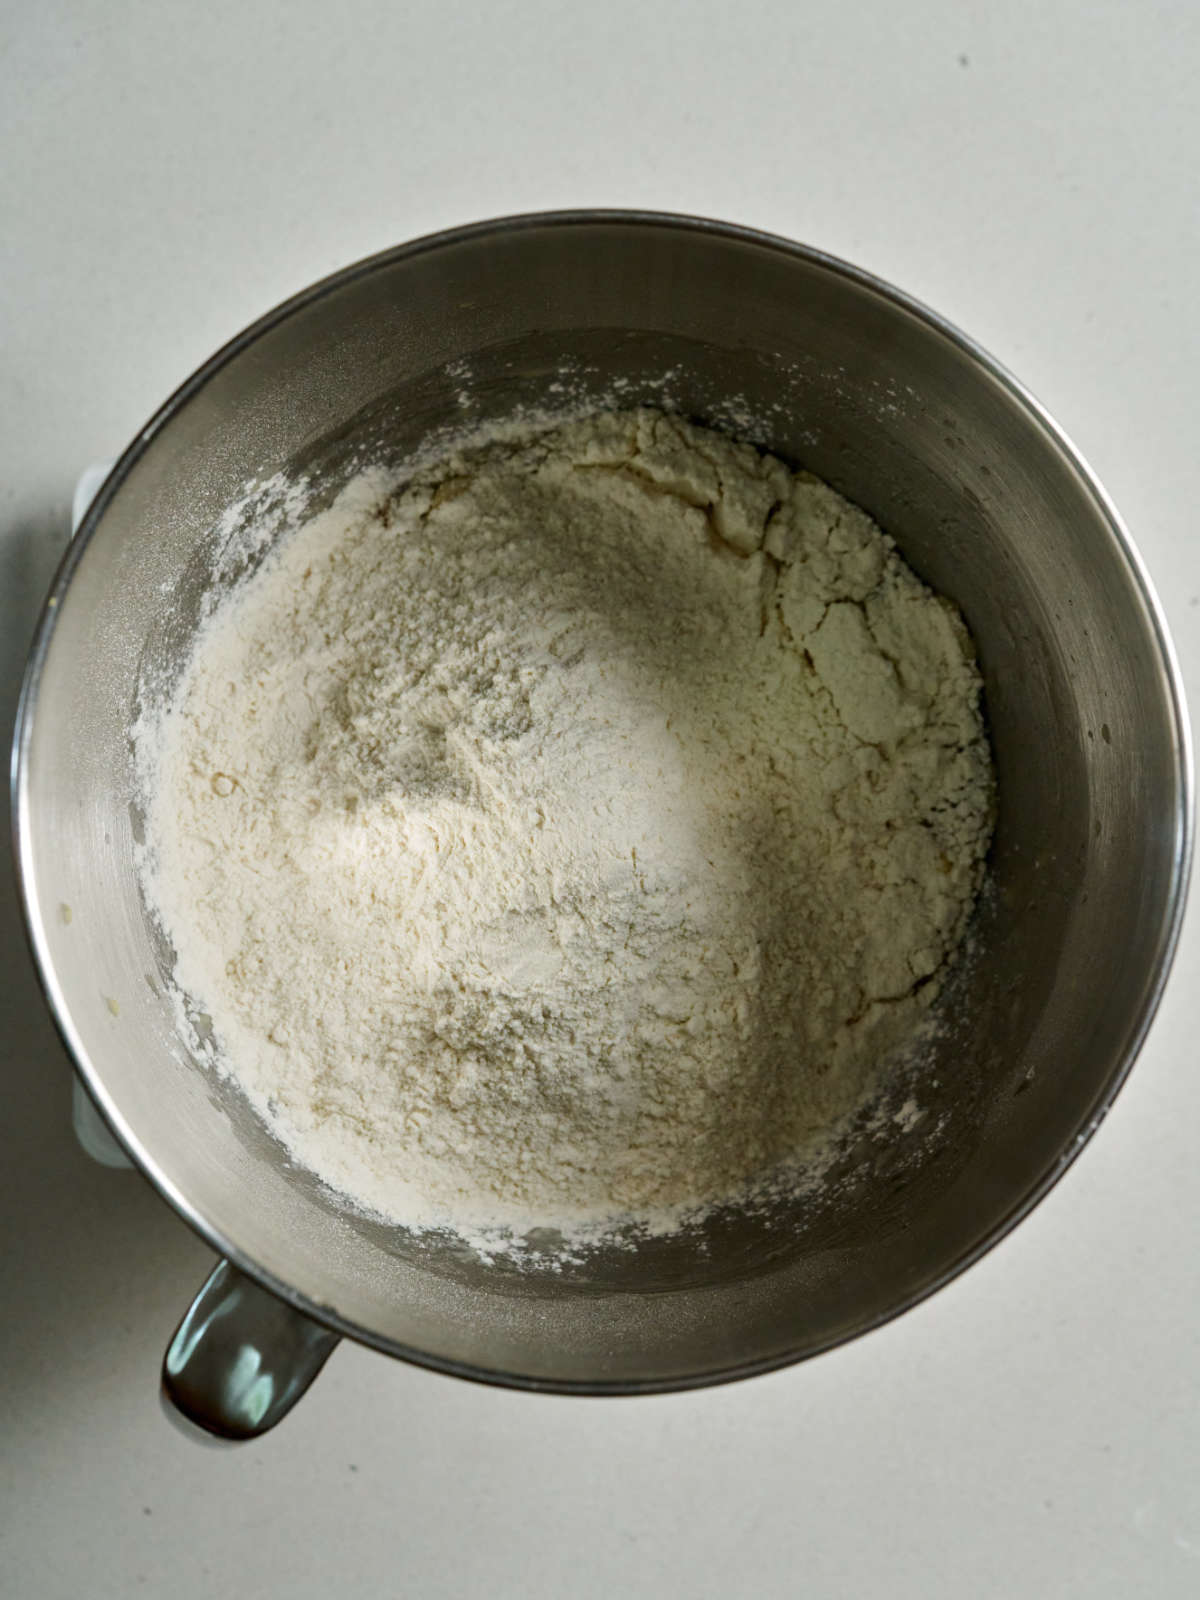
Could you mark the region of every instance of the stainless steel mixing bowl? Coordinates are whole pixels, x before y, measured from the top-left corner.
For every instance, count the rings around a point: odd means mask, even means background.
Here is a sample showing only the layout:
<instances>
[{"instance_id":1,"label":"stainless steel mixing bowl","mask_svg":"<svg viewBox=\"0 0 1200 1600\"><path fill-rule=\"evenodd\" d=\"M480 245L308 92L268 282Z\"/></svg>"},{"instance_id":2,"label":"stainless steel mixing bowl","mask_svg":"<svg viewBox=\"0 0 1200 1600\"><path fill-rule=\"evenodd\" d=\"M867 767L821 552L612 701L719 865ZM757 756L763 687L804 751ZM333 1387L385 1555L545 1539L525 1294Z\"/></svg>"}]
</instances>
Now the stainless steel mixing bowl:
<instances>
[{"instance_id":1,"label":"stainless steel mixing bowl","mask_svg":"<svg viewBox=\"0 0 1200 1600\"><path fill-rule=\"evenodd\" d=\"M1191 840L1189 735L1168 637L1144 572L1105 495L1062 433L1010 377L951 326L878 280L812 250L734 227L663 215L575 213L504 220L424 239L349 268L275 310L216 355L154 417L119 462L65 557L33 648L17 729L15 787L19 871L33 946L50 1004L86 1084L128 1151L169 1202L226 1258L180 1327L164 1368L169 1395L210 1430L237 1437L263 1430L289 1406L341 1334L447 1372L533 1389L592 1394L664 1391L765 1371L847 1340L922 1299L1006 1233L1052 1185L1102 1119L1141 1045L1162 989L1182 914ZM404 450L447 421L482 420L541 399L567 368L576 398L622 383L626 402L663 398L697 418L746 425L761 444L818 472L877 517L920 573L960 605L978 642L999 776L1000 815L976 947L942 1004L947 1026L922 1094L926 1118L883 1139L865 1133L821 1201L718 1217L697 1234L602 1252L556 1270L536 1250L523 1271L359 1218L288 1161L240 1099L187 1057L164 988L171 958L147 921L135 878L129 727L141 675L176 664L188 644L220 513L251 478L302 470L331 490L370 453Z\"/></svg>"}]
</instances>

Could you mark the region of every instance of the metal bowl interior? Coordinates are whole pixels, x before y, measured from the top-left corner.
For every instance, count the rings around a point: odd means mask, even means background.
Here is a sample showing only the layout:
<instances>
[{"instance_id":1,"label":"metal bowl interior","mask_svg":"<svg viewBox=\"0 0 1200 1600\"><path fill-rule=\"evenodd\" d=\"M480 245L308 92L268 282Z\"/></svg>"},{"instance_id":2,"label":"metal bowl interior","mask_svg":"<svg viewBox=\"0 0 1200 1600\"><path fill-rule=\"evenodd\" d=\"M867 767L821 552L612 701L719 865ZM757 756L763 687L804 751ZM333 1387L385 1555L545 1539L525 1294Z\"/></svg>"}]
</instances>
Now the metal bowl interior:
<instances>
[{"instance_id":1,"label":"metal bowl interior","mask_svg":"<svg viewBox=\"0 0 1200 1600\"><path fill-rule=\"evenodd\" d=\"M1110 506L1071 447L1025 393L979 351L924 309L846 265L770 237L682 218L596 213L513 219L423 240L350 268L274 312L220 353L169 402L122 459L66 558L31 659L17 740L18 857L32 940L51 1004L89 1087L131 1153L168 1199L222 1252L301 1309L393 1354L491 1381L587 1392L671 1388L762 1370L841 1342L917 1301L999 1238L1048 1188L1104 1114L1135 1055L1160 995L1181 915L1191 840L1187 727L1168 642L1148 584ZM331 494L362 459L410 450L437 429L545 404L549 384L567 382L573 399L663 402L739 432L822 475L879 519L921 575L961 606L980 649L1001 801L988 890L975 922L975 951L940 1004L947 1025L922 1089L925 1119L853 1147L822 1201L719 1216L691 1234L563 1262L535 1255L520 1269L359 1217L288 1161L244 1103L189 1058L164 991L170 959L145 917L132 866L136 826L128 734L141 675L177 663L190 637L221 511L254 479L305 472Z\"/></svg>"}]
</instances>

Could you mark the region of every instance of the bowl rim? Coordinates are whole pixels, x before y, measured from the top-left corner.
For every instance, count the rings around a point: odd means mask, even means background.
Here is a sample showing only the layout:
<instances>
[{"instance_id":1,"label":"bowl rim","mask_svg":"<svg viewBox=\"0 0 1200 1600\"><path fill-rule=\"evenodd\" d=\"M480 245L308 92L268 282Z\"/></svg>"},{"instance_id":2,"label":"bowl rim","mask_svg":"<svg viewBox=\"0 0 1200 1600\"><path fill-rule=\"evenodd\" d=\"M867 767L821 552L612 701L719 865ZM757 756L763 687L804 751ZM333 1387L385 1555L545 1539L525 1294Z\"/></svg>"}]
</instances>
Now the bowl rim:
<instances>
[{"instance_id":1,"label":"bowl rim","mask_svg":"<svg viewBox=\"0 0 1200 1600\"><path fill-rule=\"evenodd\" d=\"M486 1384L531 1392L586 1396L680 1392L763 1374L823 1353L882 1326L924 1301L973 1265L1014 1229L1053 1188L1100 1126L1132 1069L1161 1001L1179 941L1194 847L1194 775L1192 742L1181 673L1163 610L1146 567L1114 504L1079 449L1041 403L1007 368L957 326L908 293L838 256L766 231L695 215L640 209L584 208L513 214L440 230L369 255L324 277L275 305L225 343L170 394L117 459L62 557L41 613L27 661L15 722L11 761L13 852L26 933L43 995L85 1089L135 1166L200 1238L250 1278L298 1313L356 1342L421 1367ZM873 1313L801 1350L719 1365L674 1378L558 1380L477 1366L396 1342L309 1298L249 1257L190 1201L133 1133L93 1065L73 1023L55 972L43 919L34 893L28 764L41 676L52 640L60 601L111 501L153 441L222 368L270 331L327 296L400 261L474 241L536 229L601 229L616 226L705 234L787 257L851 282L926 325L984 370L1035 422L1074 469L1123 556L1150 619L1173 728L1177 770L1171 874L1158 938L1122 1056L1049 1166L973 1243L889 1308Z\"/></svg>"}]
</instances>

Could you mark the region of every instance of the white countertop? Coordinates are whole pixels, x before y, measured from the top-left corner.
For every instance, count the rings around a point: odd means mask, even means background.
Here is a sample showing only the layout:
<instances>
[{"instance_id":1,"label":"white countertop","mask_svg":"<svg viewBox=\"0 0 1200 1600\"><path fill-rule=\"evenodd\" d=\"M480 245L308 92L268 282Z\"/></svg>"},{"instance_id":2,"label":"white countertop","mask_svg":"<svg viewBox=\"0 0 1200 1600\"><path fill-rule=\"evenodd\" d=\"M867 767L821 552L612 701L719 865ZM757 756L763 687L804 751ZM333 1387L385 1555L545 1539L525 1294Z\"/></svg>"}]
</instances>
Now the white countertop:
<instances>
[{"instance_id":1,"label":"white countertop","mask_svg":"<svg viewBox=\"0 0 1200 1600\"><path fill-rule=\"evenodd\" d=\"M710 213L804 239L875 270L961 323L1025 380L1073 435L1121 507L1163 596L1194 704L1200 705L1200 294L1200 218L1195 177L1200 128L1200 10L1189 0L888 4L702 3L278 4L61 3L5 7L0 32L0 683L6 726L35 609L65 539L72 483L86 462L115 454L173 386L228 336L291 291L363 254L436 227L518 210L607 203ZM222 1452L189 1444L161 1418L156 1378L163 1345L211 1256L138 1177L92 1166L71 1140L68 1067L35 990L6 874L0 894L0 1039L8 1056L0 1165L0 1593L23 1597L629 1596L1176 1597L1200 1594L1200 1088L1193 1017L1200 953L1193 915L1152 1037L1114 1112L1068 1177L1010 1239L932 1301L850 1347L772 1377L687 1396L617 1401L562 1400L487 1390L408 1368L345 1344L293 1416L261 1443Z\"/></svg>"}]
</instances>

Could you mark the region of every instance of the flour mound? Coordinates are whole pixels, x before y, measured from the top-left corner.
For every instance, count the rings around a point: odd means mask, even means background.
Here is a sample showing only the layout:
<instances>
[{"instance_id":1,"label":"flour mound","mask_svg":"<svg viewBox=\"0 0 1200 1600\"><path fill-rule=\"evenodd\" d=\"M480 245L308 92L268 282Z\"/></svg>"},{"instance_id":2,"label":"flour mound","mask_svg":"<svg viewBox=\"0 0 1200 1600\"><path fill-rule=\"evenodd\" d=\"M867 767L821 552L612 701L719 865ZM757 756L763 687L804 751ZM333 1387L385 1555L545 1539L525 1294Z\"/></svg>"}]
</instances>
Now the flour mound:
<instances>
[{"instance_id":1,"label":"flour mound","mask_svg":"<svg viewBox=\"0 0 1200 1600\"><path fill-rule=\"evenodd\" d=\"M655 411L613 413L457 453L407 479L365 472L326 510L277 543L261 568L214 607L171 702L136 731L147 813L146 896L177 951L176 986L211 1019L218 1064L234 1076L302 1162L361 1206L412 1226L582 1228L630 1214L663 1228L781 1168L811 1161L872 1088L888 1051L913 1034L963 933L989 839L993 785L970 641L957 612L921 584L872 521L822 483L744 445Z\"/></svg>"}]
</instances>

